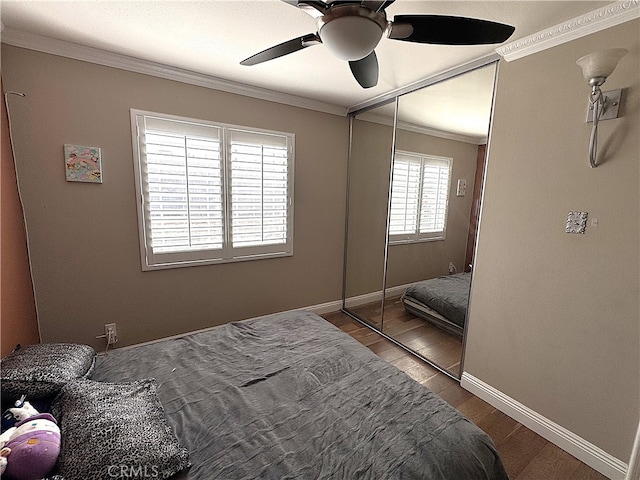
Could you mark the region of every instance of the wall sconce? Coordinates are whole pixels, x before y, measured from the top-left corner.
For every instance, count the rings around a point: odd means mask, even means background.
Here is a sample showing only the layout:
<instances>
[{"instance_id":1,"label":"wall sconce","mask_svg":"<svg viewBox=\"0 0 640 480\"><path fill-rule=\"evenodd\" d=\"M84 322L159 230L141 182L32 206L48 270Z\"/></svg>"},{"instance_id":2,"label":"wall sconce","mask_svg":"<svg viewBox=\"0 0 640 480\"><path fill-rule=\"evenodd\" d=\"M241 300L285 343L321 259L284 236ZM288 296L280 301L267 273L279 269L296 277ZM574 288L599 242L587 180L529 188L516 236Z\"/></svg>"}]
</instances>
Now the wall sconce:
<instances>
[{"instance_id":1,"label":"wall sconce","mask_svg":"<svg viewBox=\"0 0 640 480\"><path fill-rule=\"evenodd\" d=\"M602 92L600 87L612 73L620 60L628 51L622 48L616 48L592 53L582 57L575 62L582 68L584 78L592 88L589 98L589 109L586 122L593 121L592 131L590 139L589 152L589 161L592 168L596 168L597 142L597 131L599 121L618 117L618 111L621 95L621 89L609 92Z\"/></svg>"}]
</instances>

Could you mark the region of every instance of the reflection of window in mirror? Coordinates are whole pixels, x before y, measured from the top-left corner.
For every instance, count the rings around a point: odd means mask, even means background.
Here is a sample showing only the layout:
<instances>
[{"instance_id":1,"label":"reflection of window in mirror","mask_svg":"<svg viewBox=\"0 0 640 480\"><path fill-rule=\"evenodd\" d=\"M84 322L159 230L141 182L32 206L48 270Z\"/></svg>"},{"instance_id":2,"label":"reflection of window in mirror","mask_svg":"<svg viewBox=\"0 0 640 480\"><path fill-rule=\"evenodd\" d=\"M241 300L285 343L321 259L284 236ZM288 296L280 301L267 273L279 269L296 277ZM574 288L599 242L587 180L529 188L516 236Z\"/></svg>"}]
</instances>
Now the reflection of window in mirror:
<instances>
[{"instance_id":1,"label":"reflection of window in mirror","mask_svg":"<svg viewBox=\"0 0 640 480\"><path fill-rule=\"evenodd\" d=\"M444 240L445 236L448 205L448 196L452 163L453 159L411 152L396 151L393 164L391 198L389 225L389 243L404 243L437 240Z\"/></svg>"}]
</instances>

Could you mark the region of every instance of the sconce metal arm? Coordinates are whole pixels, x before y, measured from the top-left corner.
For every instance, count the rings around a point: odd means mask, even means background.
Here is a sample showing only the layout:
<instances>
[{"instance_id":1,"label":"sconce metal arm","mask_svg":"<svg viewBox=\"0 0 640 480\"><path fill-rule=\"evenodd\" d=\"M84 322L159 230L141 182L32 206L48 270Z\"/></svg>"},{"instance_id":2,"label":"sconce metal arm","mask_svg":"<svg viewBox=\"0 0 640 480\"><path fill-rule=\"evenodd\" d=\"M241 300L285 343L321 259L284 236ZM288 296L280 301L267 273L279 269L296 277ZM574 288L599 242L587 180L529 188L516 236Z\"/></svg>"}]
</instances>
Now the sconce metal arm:
<instances>
[{"instance_id":1,"label":"sconce metal arm","mask_svg":"<svg viewBox=\"0 0 640 480\"><path fill-rule=\"evenodd\" d=\"M597 167L596 159L597 157L597 135L599 119L606 108L606 98L600 89L599 85L592 85L592 91L590 95L590 102L593 106L593 121L592 130L590 138L589 151L589 159L591 168Z\"/></svg>"}]
</instances>

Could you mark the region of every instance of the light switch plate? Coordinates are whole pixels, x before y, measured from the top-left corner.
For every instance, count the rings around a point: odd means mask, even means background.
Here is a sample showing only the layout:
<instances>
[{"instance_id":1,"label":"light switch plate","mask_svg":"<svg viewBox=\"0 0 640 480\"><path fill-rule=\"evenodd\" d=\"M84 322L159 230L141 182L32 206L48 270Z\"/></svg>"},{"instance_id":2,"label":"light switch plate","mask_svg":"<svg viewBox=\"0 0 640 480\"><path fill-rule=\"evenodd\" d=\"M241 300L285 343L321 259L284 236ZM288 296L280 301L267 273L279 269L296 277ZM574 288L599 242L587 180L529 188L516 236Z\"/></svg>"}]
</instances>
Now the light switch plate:
<instances>
[{"instance_id":1,"label":"light switch plate","mask_svg":"<svg viewBox=\"0 0 640 480\"><path fill-rule=\"evenodd\" d=\"M588 212L573 211L569 211L566 226L566 233L580 234L584 234L586 229Z\"/></svg>"},{"instance_id":2,"label":"light switch plate","mask_svg":"<svg viewBox=\"0 0 640 480\"><path fill-rule=\"evenodd\" d=\"M457 196L460 197L464 197L466 193L466 179L459 179L457 183Z\"/></svg>"}]
</instances>

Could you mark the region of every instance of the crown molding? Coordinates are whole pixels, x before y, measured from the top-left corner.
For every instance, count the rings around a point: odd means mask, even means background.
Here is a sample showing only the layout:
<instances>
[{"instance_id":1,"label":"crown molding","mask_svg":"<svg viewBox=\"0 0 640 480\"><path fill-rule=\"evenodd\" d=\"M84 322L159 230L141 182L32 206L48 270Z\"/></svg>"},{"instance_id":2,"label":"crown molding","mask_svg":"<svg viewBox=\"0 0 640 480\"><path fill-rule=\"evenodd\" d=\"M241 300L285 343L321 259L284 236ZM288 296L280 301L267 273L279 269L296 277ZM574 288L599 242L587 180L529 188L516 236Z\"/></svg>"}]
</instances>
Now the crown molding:
<instances>
[{"instance_id":1,"label":"crown molding","mask_svg":"<svg viewBox=\"0 0 640 480\"><path fill-rule=\"evenodd\" d=\"M453 132L445 131L404 122L398 122L397 127L398 129L445 139L471 144L475 145L479 145L487 143L487 136L481 137L476 137Z\"/></svg>"},{"instance_id":2,"label":"crown molding","mask_svg":"<svg viewBox=\"0 0 640 480\"><path fill-rule=\"evenodd\" d=\"M230 81L207 75L140 59L95 48L15 30L6 27L2 32L1 43L27 49L133 72L225 92L330 114L342 116L347 116L347 108L292 95Z\"/></svg>"},{"instance_id":3,"label":"crown molding","mask_svg":"<svg viewBox=\"0 0 640 480\"><path fill-rule=\"evenodd\" d=\"M397 129L450 140L476 145L487 144L487 136L481 137L436 129L407 122L399 121L397 124ZM393 127L395 122L392 118L372 113L365 113L358 117L358 120Z\"/></svg>"},{"instance_id":4,"label":"crown molding","mask_svg":"<svg viewBox=\"0 0 640 480\"><path fill-rule=\"evenodd\" d=\"M627 0L616 2L554 26L547 29L497 48L496 52L508 62L519 59L568 42L640 17L640 0Z\"/></svg>"}]
</instances>

